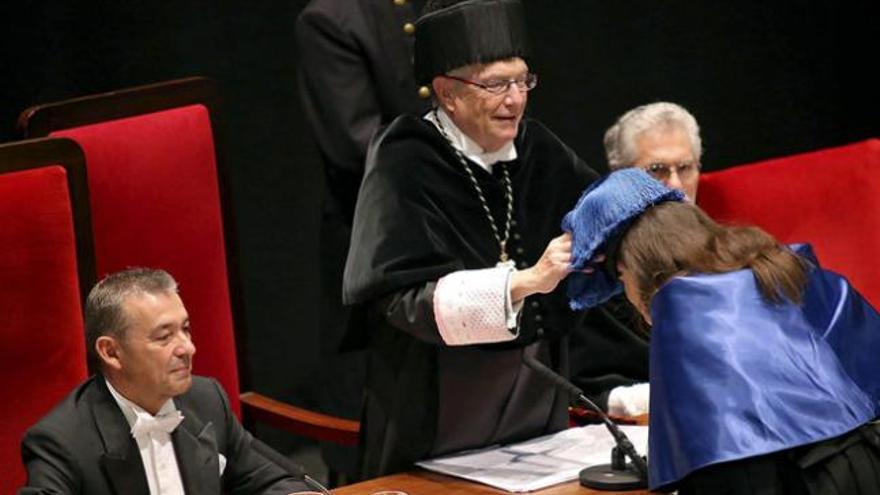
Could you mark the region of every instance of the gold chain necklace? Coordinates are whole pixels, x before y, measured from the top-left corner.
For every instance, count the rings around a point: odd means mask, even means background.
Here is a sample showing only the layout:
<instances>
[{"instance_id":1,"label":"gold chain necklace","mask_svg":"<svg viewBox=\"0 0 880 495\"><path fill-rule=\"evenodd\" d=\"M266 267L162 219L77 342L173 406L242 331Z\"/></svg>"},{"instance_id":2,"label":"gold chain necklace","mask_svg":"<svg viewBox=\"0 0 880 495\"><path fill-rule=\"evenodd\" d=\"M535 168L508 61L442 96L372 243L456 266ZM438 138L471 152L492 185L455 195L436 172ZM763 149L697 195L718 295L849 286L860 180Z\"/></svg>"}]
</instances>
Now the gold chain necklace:
<instances>
[{"instance_id":1,"label":"gold chain necklace","mask_svg":"<svg viewBox=\"0 0 880 495\"><path fill-rule=\"evenodd\" d=\"M511 180L506 165L501 161L498 165L502 166L503 177L505 186L506 214L506 219L502 235L496 225L494 217L488 205L488 203L480 186L464 155L458 148L454 146L441 121L437 112L437 106L433 111L435 121L440 132L453 149L461 164L469 177L472 184L476 192L490 225L495 238L500 248L499 263L506 263L509 259L506 249L506 245L509 239L510 230L512 221L513 205L513 196Z\"/></svg>"}]
</instances>

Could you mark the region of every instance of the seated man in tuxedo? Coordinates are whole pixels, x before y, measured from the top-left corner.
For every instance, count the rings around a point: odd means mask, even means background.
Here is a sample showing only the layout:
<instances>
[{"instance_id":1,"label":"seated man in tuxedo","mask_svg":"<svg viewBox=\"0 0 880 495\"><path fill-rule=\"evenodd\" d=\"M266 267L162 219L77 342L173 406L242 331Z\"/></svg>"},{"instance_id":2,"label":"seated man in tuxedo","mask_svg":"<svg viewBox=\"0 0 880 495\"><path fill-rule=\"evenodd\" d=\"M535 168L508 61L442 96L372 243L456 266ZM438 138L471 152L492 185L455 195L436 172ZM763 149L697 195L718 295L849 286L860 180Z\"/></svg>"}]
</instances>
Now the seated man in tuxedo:
<instances>
[{"instance_id":1,"label":"seated man in tuxedo","mask_svg":"<svg viewBox=\"0 0 880 495\"><path fill-rule=\"evenodd\" d=\"M231 413L227 397L217 382L190 374L195 348L190 338L190 323L173 278L162 270L136 268L112 274L97 284L88 295L85 312L88 353L100 372L76 388L70 395L26 433L21 448L29 481L19 494L159 495L206 494L286 494L307 489L306 485L254 450L254 440Z\"/></svg>"}]
</instances>

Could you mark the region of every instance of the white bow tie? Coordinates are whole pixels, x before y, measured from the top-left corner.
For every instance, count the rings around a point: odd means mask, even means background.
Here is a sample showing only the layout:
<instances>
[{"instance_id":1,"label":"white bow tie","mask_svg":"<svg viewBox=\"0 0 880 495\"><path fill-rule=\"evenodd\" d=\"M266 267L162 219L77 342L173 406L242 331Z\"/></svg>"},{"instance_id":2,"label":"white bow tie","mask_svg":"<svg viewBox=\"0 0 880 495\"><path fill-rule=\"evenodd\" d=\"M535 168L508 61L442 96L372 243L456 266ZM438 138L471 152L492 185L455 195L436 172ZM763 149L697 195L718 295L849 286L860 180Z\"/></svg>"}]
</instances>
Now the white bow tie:
<instances>
[{"instance_id":1,"label":"white bow tie","mask_svg":"<svg viewBox=\"0 0 880 495\"><path fill-rule=\"evenodd\" d=\"M139 416L131 430L131 434L137 439L147 438L150 433L162 432L171 434L180 423L184 419L180 411L172 411L152 418L144 416Z\"/></svg>"}]
</instances>

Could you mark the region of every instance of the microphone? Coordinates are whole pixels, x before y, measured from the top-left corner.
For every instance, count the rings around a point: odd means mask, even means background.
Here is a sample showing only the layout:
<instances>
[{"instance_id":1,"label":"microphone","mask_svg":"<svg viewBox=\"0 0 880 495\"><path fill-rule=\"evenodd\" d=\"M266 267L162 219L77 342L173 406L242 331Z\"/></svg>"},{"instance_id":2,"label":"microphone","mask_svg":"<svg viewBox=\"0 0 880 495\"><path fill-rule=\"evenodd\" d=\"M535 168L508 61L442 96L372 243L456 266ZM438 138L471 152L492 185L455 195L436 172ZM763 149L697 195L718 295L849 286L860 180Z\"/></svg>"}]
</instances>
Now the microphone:
<instances>
[{"instance_id":1,"label":"microphone","mask_svg":"<svg viewBox=\"0 0 880 495\"><path fill-rule=\"evenodd\" d=\"M283 469L294 478L301 480L311 488L326 495L331 495L330 491L319 482L306 474L302 467L263 442L255 437L252 437L251 446L255 451L269 461L275 464Z\"/></svg>"},{"instance_id":2,"label":"microphone","mask_svg":"<svg viewBox=\"0 0 880 495\"><path fill-rule=\"evenodd\" d=\"M566 392L573 398L579 401L589 409L597 413L615 441L616 446L611 453L611 463L589 467L582 470L579 475L580 485L597 490L619 491L641 489L647 488L648 473L647 462L638 453L630 440L607 415L602 409L584 395L583 391L575 385L533 357L523 353L523 362L540 376ZM626 461L627 456L632 462L627 465Z\"/></svg>"}]
</instances>

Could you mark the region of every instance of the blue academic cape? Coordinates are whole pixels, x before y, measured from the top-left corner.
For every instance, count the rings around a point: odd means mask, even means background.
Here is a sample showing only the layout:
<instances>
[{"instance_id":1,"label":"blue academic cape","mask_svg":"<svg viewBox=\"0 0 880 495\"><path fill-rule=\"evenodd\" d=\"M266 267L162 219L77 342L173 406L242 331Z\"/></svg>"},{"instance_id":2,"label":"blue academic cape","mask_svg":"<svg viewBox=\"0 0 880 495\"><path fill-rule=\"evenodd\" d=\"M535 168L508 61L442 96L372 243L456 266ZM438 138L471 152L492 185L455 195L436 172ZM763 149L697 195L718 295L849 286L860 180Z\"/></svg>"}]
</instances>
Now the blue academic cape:
<instances>
[{"instance_id":1,"label":"blue academic cape","mask_svg":"<svg viewBox=\"0 0 880 495\"><path fill-rule=\"evenodd\" d=\"M651 304L652 328L650 355L650 399L649 466L651 490L676 482L693 471L709 465L776 452L842 435L875 418L880 410L880 315L841 276L814 266L811 270L802 305L769 303L762 298L750 269L714 275L696 275L673 278L658 291ZM808 246L796 248L807 258L812 258Z\"/></svg>"}]
</instances>

